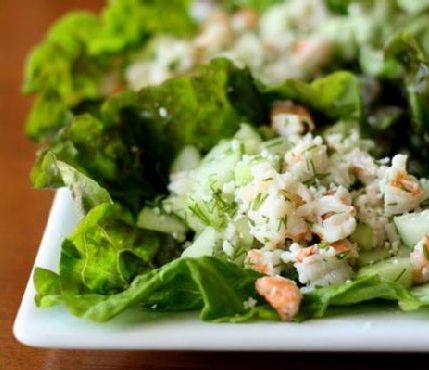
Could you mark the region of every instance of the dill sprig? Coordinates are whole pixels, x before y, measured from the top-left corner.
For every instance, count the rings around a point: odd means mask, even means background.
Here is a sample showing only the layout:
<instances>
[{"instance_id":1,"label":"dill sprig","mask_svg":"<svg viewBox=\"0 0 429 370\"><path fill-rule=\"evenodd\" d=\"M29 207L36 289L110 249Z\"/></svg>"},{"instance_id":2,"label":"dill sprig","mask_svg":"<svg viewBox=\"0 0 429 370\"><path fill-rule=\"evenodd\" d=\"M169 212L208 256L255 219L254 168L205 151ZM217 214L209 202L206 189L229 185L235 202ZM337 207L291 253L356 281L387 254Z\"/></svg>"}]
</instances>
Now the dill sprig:
<instances>
[{"instance_id":1,"label":"dill sprig","mask_svg":"<svg viewBox=\"0 0 429 370\"><path fill-rule=\"evenodd\" d=\"M254 201L253 201L251 209L254 211L258 210L264 202L268 196L268 194L264 194L264 196L262 193L258 193L258 194Z\"/></svg>"}]
</instances>

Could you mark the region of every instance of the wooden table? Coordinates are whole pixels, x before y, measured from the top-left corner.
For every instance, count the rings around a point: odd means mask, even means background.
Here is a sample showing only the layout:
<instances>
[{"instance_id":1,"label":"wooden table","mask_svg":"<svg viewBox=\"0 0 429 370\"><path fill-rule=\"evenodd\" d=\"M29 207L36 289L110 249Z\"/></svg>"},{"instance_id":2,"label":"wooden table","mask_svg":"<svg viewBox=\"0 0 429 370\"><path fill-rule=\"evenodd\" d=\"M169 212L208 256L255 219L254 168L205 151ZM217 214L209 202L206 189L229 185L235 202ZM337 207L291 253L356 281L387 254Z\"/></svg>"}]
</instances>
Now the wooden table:
<instances>
[{"instance_id":1,"label":"wooden table","mask_svg":"<svg viewBox=\"0 0 429 370\"><path fill-rule=\"evenodd\" d=\"M337 367L349 369L361 369L371 364L383 368L400 368L402 360L416 364L421 358L393 355L307 354L277 354L263 353L253 354L233 353L151 352L73 351L36 349L26 347L16 342L12 335L12 326L25 284L28 278L41 234L46 220L52 197L50 193L31 190L28 175L34 158L35 146L23 137L22 127L32 99L22 97L20 91L22 63L26 53L43 35L48 25L61 14L73 8L98 9L104 2L100 0L0 0L0 126L1 130L0 159L0 315L0 370L78 369L248 369L249 365L262 370L270 368L306 368L329 369Z\"/></svg>"}]
</instances>

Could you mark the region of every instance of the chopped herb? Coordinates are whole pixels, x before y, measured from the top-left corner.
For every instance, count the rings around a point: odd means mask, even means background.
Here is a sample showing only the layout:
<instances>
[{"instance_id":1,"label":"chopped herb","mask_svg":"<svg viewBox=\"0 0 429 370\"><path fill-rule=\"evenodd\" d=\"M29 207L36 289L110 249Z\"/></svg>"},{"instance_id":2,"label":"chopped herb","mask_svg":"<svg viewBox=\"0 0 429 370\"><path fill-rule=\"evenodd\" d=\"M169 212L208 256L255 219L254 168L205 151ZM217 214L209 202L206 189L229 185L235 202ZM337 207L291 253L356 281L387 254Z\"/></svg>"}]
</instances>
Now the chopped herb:
<instances>
[{"instance_id":1,"label":"chopped herb","mask_svg":"<svg viewBox=\"0 0 429 370\"><path fill-rule=\"evenodd\" d=\"M255 227L256 223L255 225L255 221L249 218L248 221L251 225L253 227Z\"/></svg>"},{"instance_id":2,"label":"chopped herb","mask_svg":"<svg viewBox=\"0 0 429 370\"><path fill-rule=\"evenodd\" d=\"M188 206L189 210L198 218L204 223L207 225L210 225L210 219L208 215L202 210L199 204L196 203L193 205Z\"/></svg>"},{"instance_id":3,"label":"chopped herb","mask_svg":"<svg viewBox=\"0 0 429 370\"><path fill-rule=\"evenodd\" d=\"M304 152L308 152L318 147L317 146L316 144L312 144L312 145L308 147L308 148L304 150Z\"/></svg>"},{"instance_id":4,"label":"chopped herb","mask_svg":"<svg viewBox=\"0 0 429 370\"><path fill-rule=\"evenodd\" d=\"M255 211L259 209L264 202L268 196L268 194L261 195L263 194L259 192L256 198L253 202L252 206L252 210Z\"/></svg>"},{"instance_id":5,"label":"chopped herb","mask_svg":"<svg viewBox=\"0 0 429 370\"><path fill-rule=\"evenodd\" d=\"M400 185L400 189L408 193L410 193L412 192L401 183Z\"/></svg>"},{"instance_id":6,"label":"chopped herb","mask_svg":"<svg viewBox=\"0 0 429 370\"><path fill-rule=\"evenodd\" d=\"M284 219L282 217L280 220L279 218L277 229L276 231L279 232L281 228L282 223L284 223Z\"/></svg>"},{"instance_id":7,"label":"chopped herb","mask_svg":"<svg viewBox=\"0 0 429 370\"><path fill-rule=\"evenodd\" d=\"M283 218L279 219L279 222L277 228L277 232L279 232L281 228L281 226L283 223L286 230L287 226L287 216L286 214Z\"/></svg>"},{"instance_id":8,"label":"chopped herb","mask_svg":"<svg viewBox=\"0 0 429 370\"><path fill-rule=\"evenodd\" d=\"M342 260L349 256L350 251L344 251L346 252L342 252L338 254L336 254L336 258L340 260Z\"/></svg>"},{"instance_id":9,"label":"chopped herb","mask_svg":"<svg viewBox=\"0 0 429 370\"><path fill-rule=\"evenodd\" d=\"M273 180L273 177L268 177L262 180L263 181L269 181Z\"/></svg>"},{"instance_id":10,"label":"chopped herb","mask_svg":"<svg viewBox=\"0 0 429 370\"><path fill-rule=\"evenodd\" d=\"M426 260L429 261L429 254L428 247L425 243L422 248L423 250L423 254Z\"/></svg>"},{"instance_id":11,"label":"chopped herb","mask_svg":"<svg viewBox=\"0 0 429 370\"><path fill-rule=\"evenodd\" d=\"M387 206L390 206L395 207L393 206L398 206L398 203L396 202L390 202L392 203L388 203Z\"/></svg>"},{"instance_id":12,"label":"chopped herb","mask_svg":"<svg viewBox=\"0 0 429 370\"><path fill-rule=\"evenodd\" d=\"M320 174L315 174L316 179L320 180L324 180L325 178L329 176L329 173L318 173Z\"/></svg>"},{"instance_id":13,"label":"chopped herb","mask_svg":"<svg viewBox=\"0 0 429 370\"><path fill-rule=\"evenodd\" d=\"M241 156L245 154L245 146L243 142L240 142L239 145L239 152Z\"/></svg>"},{"instance_id":14,"label":"chopped herb","mask_svg":"<svg viewBox=\"0 0 429 370\"><path fill-rule=\"evenodd\" d=\"M394 282L398 282L402 276L403 276L407 269L405 267L398 275L394 281Z\"/></svg>"},{"instance_id":15,"label":"chopped herb","mask_svg":"<svg viewBox=\"0 0 429 370\"><path fill-rule=\"evenodd\" d=\"M322 243L319 243L316 245L318 249L327 249L331 246L330 243L324 242L320 242Z\"/></svg>"},{"instance_id":16,"label":"chopped herb","mask_svg":"<svg viewBox=\"0 0 429 370\"><path fill-rule=\"evenodd\" d=\"M277 145L283 143L284 139L282 138L276 138L278 139L274 139L267 143L265 145L266 148L269 148Z\"/></svg>"},{"instance_id":17,"label":"chopped herb","mask_svg":"<svg viewBox=\"0 0 429 370\"><path fill-rule=\"evenodd\" d=\"M223 199L222 195L222 191L219 189L214 189L212 194L213 202L213 206L211 210L212 213L216 207L216 209L227 214L231 217L235 215L237 208L236 204L233 202L228 202Z\"/></svg>"}]
</instances>

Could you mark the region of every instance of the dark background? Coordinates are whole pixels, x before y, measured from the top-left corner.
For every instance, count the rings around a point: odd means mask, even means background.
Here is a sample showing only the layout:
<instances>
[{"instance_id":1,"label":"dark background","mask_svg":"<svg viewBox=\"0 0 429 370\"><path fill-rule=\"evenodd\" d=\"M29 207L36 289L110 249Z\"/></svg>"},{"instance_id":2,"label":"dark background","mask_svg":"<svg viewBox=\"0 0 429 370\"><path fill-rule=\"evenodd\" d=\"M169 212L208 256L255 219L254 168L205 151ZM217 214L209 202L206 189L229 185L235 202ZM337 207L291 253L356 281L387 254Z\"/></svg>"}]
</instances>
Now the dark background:
<instances>
[{"instance_id":1,"label":"dark background","mask_svg":"<svg viewBox=\"0 0 429 370\"><path fill-rule=\"evenodd\" d=\"M259 353L151 352L77 351L49 350L29 348L17 343L12 334L12 326L46 220L52 197L51 193L31 190L28 175L34 158L35 146L24 138L22 126L31 103L31 98L20 96L22 66L26 53L43 35L50 23L63 13L76 8L98 10L105 1L98 0L0 0L0 210L0 370L75 369L256 369L264 370L271 368L282 369L361 369L384 368L394 369L409 366L427 366L425 355L382 354L296 353Z\"/></svg>"}]
</instances>

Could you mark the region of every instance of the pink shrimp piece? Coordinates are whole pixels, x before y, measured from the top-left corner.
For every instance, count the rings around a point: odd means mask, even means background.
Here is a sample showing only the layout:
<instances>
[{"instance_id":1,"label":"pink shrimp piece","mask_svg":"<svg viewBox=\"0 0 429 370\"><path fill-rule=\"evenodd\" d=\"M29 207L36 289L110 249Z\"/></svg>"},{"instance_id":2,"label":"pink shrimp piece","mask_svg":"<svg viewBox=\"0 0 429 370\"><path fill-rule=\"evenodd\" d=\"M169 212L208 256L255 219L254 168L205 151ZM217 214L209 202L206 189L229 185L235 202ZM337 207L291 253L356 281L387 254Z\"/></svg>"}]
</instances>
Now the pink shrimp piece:
<instances>
[{"instance_id":1,"label":"pink shrimp piece","mask_svg":"<svg viewBox=\"0 0 429 370\"><path fill-rule=\"evenodd\" d=\"M406 178L406 174L400 173L390 182L391 186L399 188L404 190L410 193L414 196L419 196L422 192L423 191L419 183L410 180Z\"/></svg>"},{"instance_id":2,"label":"pink shrimp piece","mask_svg":"<svg viewBox=\"0 0 429 370\"><path fill-rule=\"evenodd\" d=\"M248 251L246 259L246 264L254 270L255 270L264 274L272 274L271 270L272 270L268 264L264 262L263 258L262 253L260 250L254 249L252 249Z\"/></svg>"},{"instance_id":3,"label":"pink shrimp piece","mask_svg":"<svg viewBox=\"0 0 429 370\"><path fill-rule=\"evenodd\" d=\"M264 297L269 304L277 311L281 319L285 321L291 321L298 312L300 304L302 299L302 295L296 283L293 281L280 276L267 276L258 279L255 284L257 292Z\"/></svg>"},{"instance_id":4,"label":"pink shrimp piece","mask_svg":"<svg viewBox=\"0 0 429 370\"><path fill-rule=\"evenodd\" d=\"M303 262L304 259L316 253L317 251L317 247L313 246L308 247L304 248L297 253L296 260L299 262Z\"/></svg>"},{"instance_id":5,"label":"pink shrimp piece","mask_svg":"<svg viewBox=\"0 0 429 370\"><path fill-rule=\"evenodd\" d=\"M312 117L308 109L305 107L301 105L295 104L290 101L277 101L273 103L271 114L272 117L281 114L287 114L296 115L302 117L312 123L313 121Z\"/></svg>"},{"instance_id":6,"label":"pink shrimp piece","mask_svg":"<svg viewBox=\"0 0 429 370\"><path fill-rule=\"evenodd\" d=\"M427 256L429 256L429 235L425 235L422 245L421 242L417 244L414 250L410 255L410 257L413 273L413 281L416 283L423 283L429 281L429 260Z\"/></svg>"}]
</instances>

